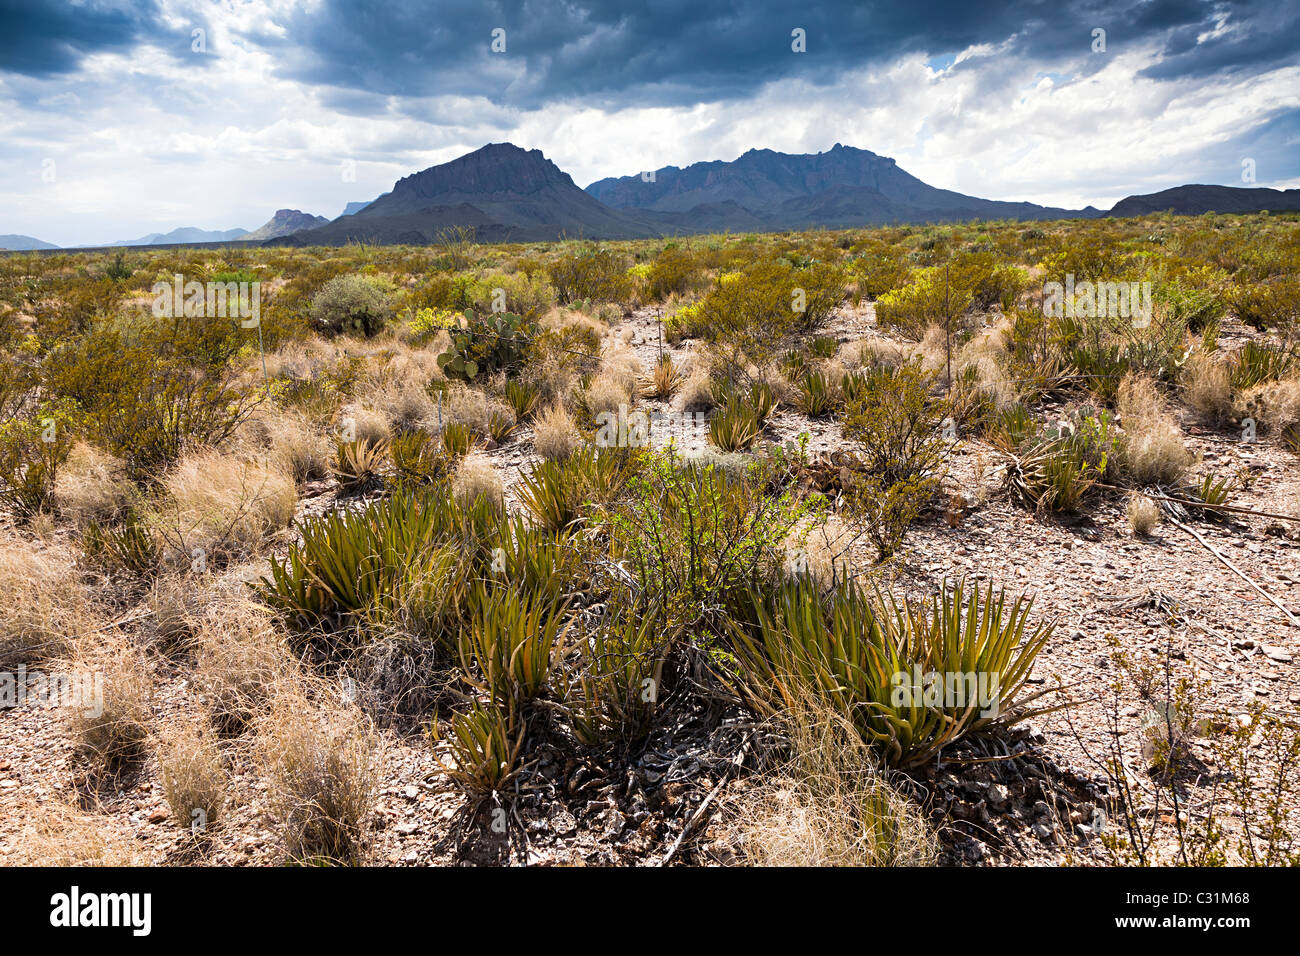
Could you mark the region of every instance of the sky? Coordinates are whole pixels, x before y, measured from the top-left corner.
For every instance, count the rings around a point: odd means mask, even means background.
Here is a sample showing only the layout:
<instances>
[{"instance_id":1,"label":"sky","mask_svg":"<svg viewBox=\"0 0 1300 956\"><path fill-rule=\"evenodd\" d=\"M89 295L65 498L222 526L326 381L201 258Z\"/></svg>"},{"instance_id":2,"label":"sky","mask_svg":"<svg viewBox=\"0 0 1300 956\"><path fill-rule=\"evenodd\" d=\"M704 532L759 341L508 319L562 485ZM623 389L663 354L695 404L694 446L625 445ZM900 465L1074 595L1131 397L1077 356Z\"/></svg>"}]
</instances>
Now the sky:
<instances>
[{"instance_id":1,"label":"sky","mask_svg":"<svg viewBox=\"0 0 1300 956\"><path fill-rule=\"evenodd\" d=\"M424 3L371 0L63 0L0 0L0 234L24 234L66 247L127 239L184 226L255 229L283 207L336 218L347 202L374 199L401 177L497 141L540 150L582 186L604 177L707 160L731 160L752 147L806 154L844 143L885 155L928 184L986 198L1105 209L1123 197L1192 182L1284 188L1300 186L1300 2L1205 3L1164 0L1118 4L1079 0L823 3L537 0Z\"/></svg>"}]
</instances>

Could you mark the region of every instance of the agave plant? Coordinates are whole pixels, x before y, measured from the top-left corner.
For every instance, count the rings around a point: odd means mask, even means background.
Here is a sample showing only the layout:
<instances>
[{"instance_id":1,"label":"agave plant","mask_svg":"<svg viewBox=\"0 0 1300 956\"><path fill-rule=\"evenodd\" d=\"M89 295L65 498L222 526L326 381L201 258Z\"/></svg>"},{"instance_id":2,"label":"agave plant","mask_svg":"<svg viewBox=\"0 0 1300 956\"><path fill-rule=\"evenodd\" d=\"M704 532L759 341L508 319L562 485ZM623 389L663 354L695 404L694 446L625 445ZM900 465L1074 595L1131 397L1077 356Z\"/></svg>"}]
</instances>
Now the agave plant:
<instances>
[{"instance_id":1,"label":"agave plant","mask_svg":"<svg viewBox=\"0 0 1300 956\"><path fill-rule=\"evenodd\" d=\"M732 394L721 407L714 411L709 420L709 435L713 444L724 451L742 451L752 446L762 428L758 415L750 404Z\"/></svg>"},{"instance_id":2,"label":"agave plant","mask_svg":"<svg viewBox=\"0 0 1300 956\"><path fill-rule=\"evenodd\" d=\"M518 762L523 746L525 727L508 708L502 708L493 703L475 702L469 711L455 714L446 730L435 720L431 727L431 737L446 742L453 762L443 766L450 778L467 793L474 796L483 796L501 790L518 771Z\"/></svg>"},{"instance_id":3,"label":"agave plant","mask_svg":"<svg viewBox=\"0 0 1300 956\"><path fill-rule=\"evenodd\" d=\"M822 370L808 370L800 381L795 403L800 411L812 418L824 417L833 410L837 401L834 385L830 377Z\"/></svg>"},{"instance_id":4,"label":"agave plant","mask_svg":"<svg viewBox=\"0 0 1300 956\"><path fill-rule=\"evenodd\" d=\"M539 696L546 686L552 658L562 647L567 628L562 626L566 605L549 595L528 593L514 587L501 588L490 592L480 583L471 594L472 613L468 625L461 631L458 644L463 678L488 698L507 708L521 705Z\"/></svg>"},{"instance_id":5,"label":"agave plant","mask_svg":"<svg viewBox=\"0 0 1300 956\"><path fill-rule=\"evenodd\" d=\"M671 355L665 351L659 358L649 378L643 385L643 390L647 397L665 401L671 398L685 381L685 377L681 370L674 362Z\"/></svg>"},{"instance_id":6,"label":"agave plant","mask_svg":"<svg viewBox=\"0 0 1300 956\"><path fill-rule=\"evenodd\" d=\"M886 592L871 595L851 585L837 589L828 600L805 578L786 583L771 599L752 594L758 622L755 628L733 627L734 645L745 695L763 712L797 708L809 698L849 718L866 740L878 746L889 765L908 769L930 761L946 746L995 724L1008 724L1036 714L1029 705L1046 691L1022 696L1034 660L1053 632L1052 624L1027 628L1032 601L1021 596L1008 606L1005 592L956 583L928 602L899 602Z\"/></svg>"},{"instance_id":7,"label":"agave plant","mask_svg":"<svg viewBox=\"0 0 1300 956\"><path fill-rule=\"evenodd\" d=\"M381 483L383 462L388 449L388 443L382 440L372 442L366 438L353 441L336 441L336 449L332 472L338 482L340 491L345 494L358 494L372 489Z\"/></svg>"}]
</instances>

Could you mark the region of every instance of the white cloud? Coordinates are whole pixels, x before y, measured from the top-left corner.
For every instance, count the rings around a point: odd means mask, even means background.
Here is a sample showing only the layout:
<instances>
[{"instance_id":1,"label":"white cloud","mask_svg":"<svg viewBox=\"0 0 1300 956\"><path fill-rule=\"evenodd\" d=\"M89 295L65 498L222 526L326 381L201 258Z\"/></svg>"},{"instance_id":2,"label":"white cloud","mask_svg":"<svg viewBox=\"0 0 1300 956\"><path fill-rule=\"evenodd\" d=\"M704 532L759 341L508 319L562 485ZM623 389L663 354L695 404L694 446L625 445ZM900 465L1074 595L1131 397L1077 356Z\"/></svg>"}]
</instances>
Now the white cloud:
<instances>
[{"instance_id":1,"label":"white cloud","mask_svg":"<svg viewBox=\"0 0 1300 956\"><path fill-rule=\"evenodd\" d=\"M255 228L283 206L334 217L347 201L374 198L397 178L495 140L541 149L581 186L605 176L713 159L731 160L750 147L814 153L840 142L894 157L901 167L932 185L993 199L1026 200L1057 206L1109 205L1125 195L1195 181L1233 182L1241 158L1228 156L1221 171L1205 157L1300 104L1300 66L1244 78L1157 81L1138 77L1154 55L1150 49L1108 54L1101 68L1083 76L1084 60L1050 76L986 43L960 52L945 70L933 70L919 53L884 67L847 73L825 87L795 80L769 84L747 100L677 107L646 105L607 110L571 103L525 112L467 96L380 100L375 113L360 115L327 106L337 94L276 77L274 53L241 40L240 30L259 20L256 3L210 7L209 59L178 60L152 46L87 58L74 75L41 81L0 75L0 232L26 233L63 245L114 240L182 226ZM56 161L56 181L41 182L42 161ZM184 24L186 5L172 2L168 14ZM355 182L343 178L346 160L354 161Z\"/></svg>"}]
</instances>

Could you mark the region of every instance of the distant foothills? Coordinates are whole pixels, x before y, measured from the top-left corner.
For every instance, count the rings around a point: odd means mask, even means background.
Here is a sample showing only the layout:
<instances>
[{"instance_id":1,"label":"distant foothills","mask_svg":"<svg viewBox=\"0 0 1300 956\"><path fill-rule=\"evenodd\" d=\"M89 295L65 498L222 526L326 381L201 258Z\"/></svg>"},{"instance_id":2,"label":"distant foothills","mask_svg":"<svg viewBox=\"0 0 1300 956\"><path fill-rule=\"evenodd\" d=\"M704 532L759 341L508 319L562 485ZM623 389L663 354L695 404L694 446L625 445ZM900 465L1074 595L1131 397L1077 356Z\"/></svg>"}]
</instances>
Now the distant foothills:
<instances>
[{"instance_id":1,"label":"distant foothills","mask_svg":"<svg viewBox=\"0 0 1300 956\"><path fill-rule=\"evenodd\" d=\"M472 227L478 242L545 241L563 238L629 239L712 233L846 228L998 219L1027 220L1137 216L1166 211L1184 214L1300 211L1300 191L1191 184L1123 199L1106 212L1090 206L1077 210L984 199L930 186L898 167L893 159L842 144L817 154L787 154L765 149L748 151L732 162L699 162L683 168L670 166L597 181L582 189L541 152L505 143L487 145L463 156L400 179L389 192L368 202L350 202L334 220L284 208L257 230L209 231L188 227L93 247L241 244L324 246L355 243L427 245L451 226ZM50 250L58 247L27 236L0 235L0 250Z\"/></svg>"}]
</instances>

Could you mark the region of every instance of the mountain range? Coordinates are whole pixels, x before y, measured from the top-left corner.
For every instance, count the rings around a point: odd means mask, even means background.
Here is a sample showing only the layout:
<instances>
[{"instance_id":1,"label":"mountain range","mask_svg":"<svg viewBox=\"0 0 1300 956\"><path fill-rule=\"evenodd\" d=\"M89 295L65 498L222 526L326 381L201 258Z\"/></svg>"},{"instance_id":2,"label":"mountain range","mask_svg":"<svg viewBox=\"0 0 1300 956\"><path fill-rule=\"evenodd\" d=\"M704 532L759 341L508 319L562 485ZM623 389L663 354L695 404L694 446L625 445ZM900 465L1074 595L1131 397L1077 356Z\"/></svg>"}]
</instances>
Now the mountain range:
<instances>
[{"instance_id":1,"label":"mountain range","mask_svg":"<svg viewBox=\"0 0 1300 956\"><path fill-rule=\"evenodd\" d=\"M256 230L237 237L245 241L268 240L291 234L295 232L320 226L330 222L325 217L317 216L293 209L279 209L271 219Z\"/></svg>"},{"instance_id":2,"label":"mountain range","mask_svg":"<svg viewBox=\"0 0 1300 956\"><path fill-rule=\"evenodd\" d=\"M1181 214L1300 211L1300 190L1190 185L1125 198L1105 212L1090 206L1077 210L979 198L931 186L898 167L893 159L841 144L817 154L786 154L767 149L751 149L732 162L711 161L598 180L583 189L537 149L526 150L509 143L496 143L400 179L390 191L368 202L350 202L336 220L282 208L258 230L210 231L187 227L103 246L238 242L301 246L350 244L427 244L437 242L449 227L471 227L477 241L547 241L563 238L628 239L689 234L847 228L898 223L929 223L993 219L1032 220L1136 216L1169 210ZM56 248L28 236L0 236L0 248Z\"/></svg>"}]
</instances>

